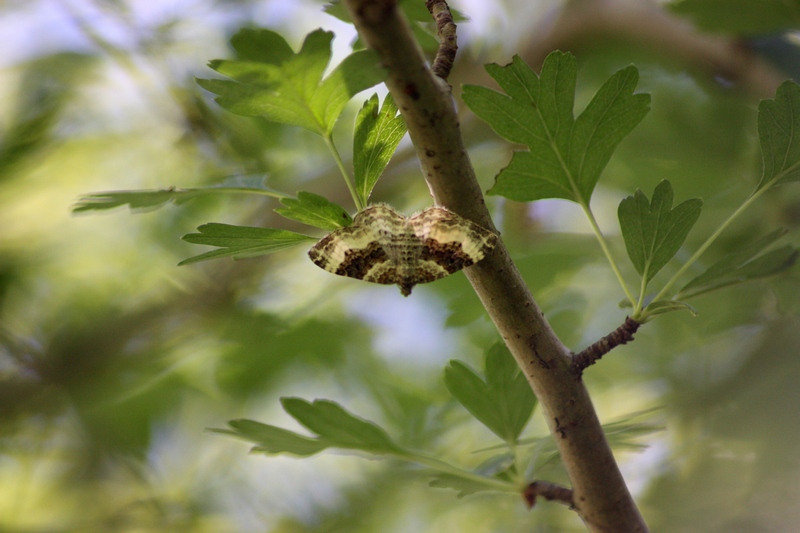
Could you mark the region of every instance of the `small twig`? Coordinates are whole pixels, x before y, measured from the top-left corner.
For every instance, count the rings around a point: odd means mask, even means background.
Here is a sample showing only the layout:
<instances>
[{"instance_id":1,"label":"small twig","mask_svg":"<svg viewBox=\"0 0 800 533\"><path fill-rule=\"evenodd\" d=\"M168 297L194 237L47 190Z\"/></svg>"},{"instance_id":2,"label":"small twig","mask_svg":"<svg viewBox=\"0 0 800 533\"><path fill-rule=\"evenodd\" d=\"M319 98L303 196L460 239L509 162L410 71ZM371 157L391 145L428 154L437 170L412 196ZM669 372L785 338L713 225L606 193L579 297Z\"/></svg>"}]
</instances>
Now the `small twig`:
<instances>
[{"instance_id":1,"label":"small twig","mask_svg":"<svg viewBox=\"0 0 800 533\"><path fill-rule=\"evenodd\" d=\"M573 493L572 489L553 483L544 481L535 481L528 485L523 493L523 497L530 510L535 506L537 498L540 496L549 501L556 501L564 504L572 508L574 507L573 498Z\"/></svg>"},{"instance_id":2,"label":"small twig","mask_svg":"<svg viewBox=\"0 0 800 533\"><path fill-rule=\"evenodd\" d=\"M625 322L612 332L573 356L571 368L573 372L578 375L582 374L583 370L594 363L616 346L621 345L633 340L633 336L641 324L627 316Z\"/></svg>"},{"instance_id":3,"label":"small twig","mask_svg":"<svg viewBox=\"0 0 800 533\"><path fill-rule=\"evenodd\" d=\"M437 29L440 45L437 51L432 67L433 74L446 81L453 66L458 46L457 45L456 25L453 20L449 7L445 0L426 0L426 7L430 12L437 24Z\"/></svg>"}]
</instances>

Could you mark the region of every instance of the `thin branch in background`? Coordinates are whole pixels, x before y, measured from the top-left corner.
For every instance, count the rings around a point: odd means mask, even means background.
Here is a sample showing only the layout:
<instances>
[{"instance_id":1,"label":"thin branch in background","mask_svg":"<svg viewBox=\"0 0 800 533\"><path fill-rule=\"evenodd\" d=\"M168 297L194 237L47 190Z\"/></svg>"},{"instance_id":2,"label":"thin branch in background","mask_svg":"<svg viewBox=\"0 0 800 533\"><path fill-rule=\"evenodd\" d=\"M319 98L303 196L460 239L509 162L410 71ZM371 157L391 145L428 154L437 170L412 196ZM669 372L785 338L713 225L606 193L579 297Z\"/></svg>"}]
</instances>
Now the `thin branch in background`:
<instances>
[{"instance_id":1,"label":"thin branch in background","mask_svg":"<svg viewBox=\"0 0 800 533\"><path fill-rule=\"evenodd\" d=\"M556 501L564 504L572 508L574 507L573 500L573 491L566 487L554 483L543 481L534 481L528 485L523 493L523 497L529 509L535 506L537 498L541 496L549 501Z\"/></svg>"},{"instance_id":2,"label":"thin branch in background","mask_svg":"<svg viewBox=\"0 0 800 533\"><path fill-rule=\"evenodd\" d=\"M625 322L620 326L609 334L586 348L579 353L573 356L572 367L573 373L580 375L584 369L593 364L616 346L624 344L633 340L633 336L641 324L627 316Z\"/></svg>"},{"instance_id":3,"label":"thin branch in background","mask_svg":"<svg viewBox=\"0 0 800 533\"><path fill-rule=\"evenodd\" d=\"M430 12L437 24L437 29L440 45L438 49L432 66L432 70L435 75L446 81L454 64L455 57L458 48L457 43L456 25L453 20L448 4L443 0L426 0L426 7Z\"/></svg>"}]
</instances>

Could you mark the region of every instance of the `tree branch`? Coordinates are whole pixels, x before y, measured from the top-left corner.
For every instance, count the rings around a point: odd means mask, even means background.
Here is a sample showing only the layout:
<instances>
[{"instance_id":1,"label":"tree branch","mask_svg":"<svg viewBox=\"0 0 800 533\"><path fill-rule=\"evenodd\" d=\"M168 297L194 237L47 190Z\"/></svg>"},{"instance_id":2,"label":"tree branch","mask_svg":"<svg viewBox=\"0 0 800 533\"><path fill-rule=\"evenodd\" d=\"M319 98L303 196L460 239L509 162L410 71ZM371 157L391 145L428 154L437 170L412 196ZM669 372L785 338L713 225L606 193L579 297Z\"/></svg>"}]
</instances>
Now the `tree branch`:
<instances>
[{"instance_id":1,"label":"tree branch","mask_svg":"<svg viewBox=\"0 0 800 533\"><path fill-rule=\"evenodd\" d=\"M443 0L426 0L426 6L436 22L440 45L431 69L435 75L446 81L454 64L457 49L457 39L456 26L453 20L448 4Z\"/></svg>"},{"instance_id":2,"label":"tree branch","mask_svg":"<svg viewBox=\"0 0 800 533\"><path fill-rule=\"evenodd\" d=\"M738 38L699 31L685 18L678 17L654 2L629 2L622 0L581 0L567 2L565 7L530 32L530 38L520 55L531 65L540 65L548 53L555 49L570 50L590 49L610 40L623 40L630 46L638 50L647 50L709 79L723 79L755 98L771 98L780 84L786 79L786 75L750 50Z\"/></svg>"},{"instance_id":3,"label":"tree branch","mask_svg":"<svg viewBox=\"0 0 800 533\"><path fill-rule=\"evenodd\" d=\"M528 379L541 404L573 486L573 506L592 532L642 532L648 530L622 478L584 385L571 371L571 353L559 340L544 317L511 259L502 242L484 260L464 271L504 340ZM405 20L396 8L396 0L345 0L363 42L378 53L388 72L387 85L405 120L425 177L435 201L464 217L496 232L464 146L450 89L446 83L431 72Z\"/></svg>"},{"instance_id":4,"label":"tree branch","mask_svg":"<svg viewBox=\"0 0 800 533\"><path fill-rule=\"evenodd\" d=\"M537 498L540 496L549 501L557 501L573 508L573 491L566 487L554 483L543 481L534 481L528 485L522 495L530 509L535 506Z\"/></svg>"},{"instance_id":5,"label":"tree branch","mask_svg":"<svg viewBox=\"0 0 800 533\"><path fill-rule=\"evenodd\" d=\"M572 367L573 374L581 375L584 369L592 365L615 347L626 343L633 340L633 336L641 324L627 316L625 322L609 334L586 348L577 354L573 356Z\"/></svg>"}]
</instances>

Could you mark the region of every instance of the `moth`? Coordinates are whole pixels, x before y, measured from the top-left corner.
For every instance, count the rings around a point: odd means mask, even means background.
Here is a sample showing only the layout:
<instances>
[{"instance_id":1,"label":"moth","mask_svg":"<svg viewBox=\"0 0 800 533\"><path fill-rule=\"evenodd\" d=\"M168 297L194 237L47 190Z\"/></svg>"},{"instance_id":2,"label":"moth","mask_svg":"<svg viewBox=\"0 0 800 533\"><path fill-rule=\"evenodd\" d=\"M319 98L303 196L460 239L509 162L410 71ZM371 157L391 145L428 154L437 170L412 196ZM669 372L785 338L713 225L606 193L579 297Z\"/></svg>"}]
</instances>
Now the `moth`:
<instances>
[{"instance_id":1,"label":"moth","mask_svg":"<svg viewBox=\"0 0 800 533\"><path fill-rule=\"evenodd\" d=\"M401 294L408 297L415 285L435 281L476 263L484 258L497 245L497 236L492 232L440 206L431 207L410 217L406 217L387 205L377 204L363 210L356 215L352 225L331 232L310 249L309 256L316 265L335 274L374 283L399 285Z\"/></svg>"}]
</instances>

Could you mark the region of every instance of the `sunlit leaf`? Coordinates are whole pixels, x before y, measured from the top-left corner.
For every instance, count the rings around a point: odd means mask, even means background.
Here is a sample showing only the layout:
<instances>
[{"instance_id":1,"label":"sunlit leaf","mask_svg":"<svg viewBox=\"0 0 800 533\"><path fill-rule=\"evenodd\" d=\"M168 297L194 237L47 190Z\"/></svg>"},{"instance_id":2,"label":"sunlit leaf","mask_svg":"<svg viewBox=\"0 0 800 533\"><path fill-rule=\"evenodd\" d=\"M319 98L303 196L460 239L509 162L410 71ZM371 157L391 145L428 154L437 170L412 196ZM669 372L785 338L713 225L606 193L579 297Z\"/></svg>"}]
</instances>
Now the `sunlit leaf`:
<instances>
[{"instance_id":1,"label":"sunlit leaf","mask_svg":"<svg viewBox=\"0 0 800 533\"><path fill-rule=\"evenodd\" d=\"M217 95L216 102L233 113L250 116L260 116L271 121L303 127L321 135L329 134L347 102L357 93L382 81L385 75L374 52L364 50L353 53L346 58L323 80L323 76L331 57L331 43L334 33L317 30L307 35L298 54L286 54L287 46L282 36L268 30L243 30L231 40L239 55L239 60L214 60L209 66L233 80L197 79L198 85ZM275 46L272 52L259 52L263 46Z\"/></svg>"},{"instance_id":2,"label":"sunlit leaf","mask_svg":"<svg viewBox=\"0 0 800 533\"><path fill-rule=\"evenodd\" d=\"M679 298L690 298L717 289L740 283L771 276L786 270L794 265L798 257L798 251L795 247L787 245L762 254L761 252L785 234L785 230L778 229L747 245L742 246L722 258L700 275L689 282L679 293Z\"/></svg>"},{"instance_id":3,"label":"sunlit leaf","mask_svg":"<svg viewBox=\"0 0 800 533\"><path fill-rule=\"evenodd\" d=\"M469 366L456 360L451 360L445 370L445 383L450 392L471 414L502 439L511 443L515 442L527 423L536 404L536 399L527 380L504 344L498 342L487 351L485 361L485 380Z\"/></svg>"},{"instance_id":4,"label":"sunlit leaf","mask_svg":"<svg viewBox=\"0 0 800 533\"><path fill-rule=\"evenodd\" d=\"M287 207L275 209L275 212L286 218L293 220L315 227L331 231L339 228L348 226L352 224L352 218L345 209L321 196L308 192L299 192L296 199L288 198L281 199L281 203Z\"/></svg>"},{"instance_id":5,"label":"sunlit leaf","mask_svg":"<svg viewBox=\"0 0 800 533\"><path fill-rule=\"evenodd\" d=\"M280 454L285 453L300 456L308 456L313 455L327 448L328 444L321 440L304 436L288 430L254 421L245 419L228 421L229 426L233 429L211 429L212 432L230 435L256 444L251 451L268 454Z\"/></svg>"},{"instance_id":6,"label":"sunlit leaf","mask_svg":"<svg viewBox=\"0 0 800 533\"><path fill-rule=\"evenodd\" d=\"M262 29L243 28L231 37L230 43L236 52L237 58L242 61L252 61L275 65L280 65L291 59L294 54L293 50L281 35L273 31Z\"/></svg>"},{"instance_id":7,"label":"sunlit leaf","mask_svg":"<svg viewBox=\"0 0 800 533\"><path fill-rule=\"evenodd\" d=\"M673 190L669 181L664 180L655 189L651 202L641 190L637 190L634 196L629 196L621 201L618 211L621 229L629 256L637 271L647 283L656 275L679 250L700 215L702 204L701 199L690 199L673 208Z\"/></svg>"},{"instance_id":8,"label":"sunlit leaf","mask_svg":"<svg viewBox=\"0 0 800 533\"><path fill-rule=\"evenodd\" d=\"M316 400L312 403L299 398L286 397L281 399L284 410L304 426L335 447L360 450L378 454L395 452L399 449L393 442L385 431L374 423L351 414L336 403L328 400Z\"/></svg>"},{"instance_id":9,"label":"sunlit leaf","mask_svg":"<svg viewBox=\"0 0 800 533\"><path fill-rule=\"evenodd\" d=\"M391 96L387 95L379 112L377 95L373 95L363 106L357 116L354 137L353 163L356 191L364 205L367 205L371 192L395 151L400 141L406 133L406 126L402 117L397 114L398 110Z\"/></svg>"},{"instance_id":10,"label":"sunlit leaf","mask_svg":"<svg viewBox=\"0 0 800 533\"><path fill-rule=\"evenodd\" d=\"M797 28L800 24L800 4L795 0L680 0L669 5L669 9L675 13L689 18L699 27L706 30L729 33L737 35L750 34L765 34L776 33L782 30Z\"/></svg>"},{"instance_id":11,"label":"sunlit leaf","mask_svg":"<svg viewBox=\"0 0 800 533\"><path fill-rule=\"evenodd\" d=\"M190 243L216 246L221 248L181 261L178 265L184 265L220 257L231 257L235 259L251 258L279 251L306 242L316 241L316 238L281 229L251 227L212 223L208 223L198 227L199 233L186 234L181 238Z\"/></svg>"},{"instance_id":12,"label":"sunlit leaf","mask_svg":"<svg viewBox=\"0 0 800 533\"><path fill-rule=\"evenodd\" d=\"M157 190L135 190L107 191L88 194L81 197L73 208L73 213L81 213L100 210L106 210L126 205L133 211L148 211L156 209L172 202L178 205L197 197L215 195L223 193L246 194L255 194L279 198L287 198L286 194L264 186L264 176L245 177L235 176L225 180L221 183L209 186L188 188L177 188L173 187Z\"/></svg>"},{"instance_id":13,"label":"sunlit leaf","mask_svg":"<svg viewBox=\"0 0 800 533\"><path fill-rule=\"evenodd\" d=\"M758 131L761 145L763 168L763 173L758 189L771 185L800 179L800 87L792 81L786 81L778 88L774 99L762 100L759 105L758 122Z\"/></svg>"},{"instance_id":14,"label":"sunlit leaf","mask_svg":"<svg viewBox=\"0 0 800 533\"><path fill-rule=\"evenodd\" d=\"M473 112L485 121L500 135L510 141L527 145L528 152L515 152L511 162L497 177L495 185L489 192L519 201L531 201L546 198L561 198L587 204L601 173L618 145L649 111L650 95L633 93L638 81L638 71L632 66L620 70L606 81L577 120L572 116L578 65L573 55L556 51L550 54L545 61L539 77L520 57L515 56L511 64L505 66L487 65L486 69L507 94L484 87L472 85L464 86L463 99Z\"/></svg>"}]
</instances>

